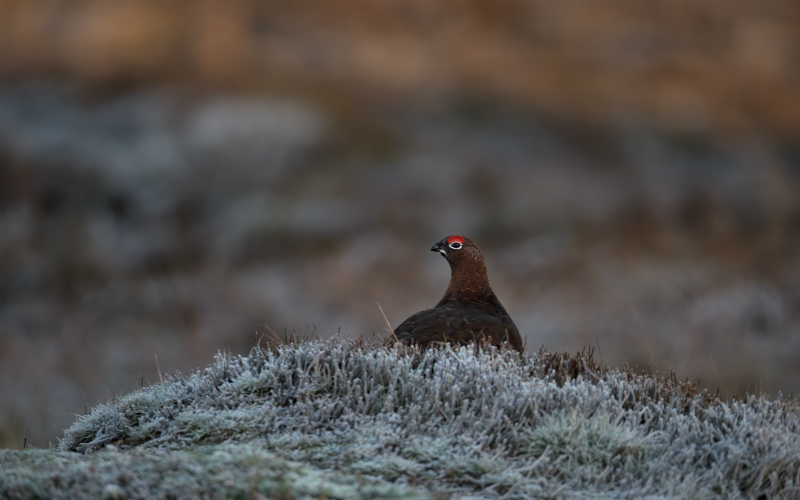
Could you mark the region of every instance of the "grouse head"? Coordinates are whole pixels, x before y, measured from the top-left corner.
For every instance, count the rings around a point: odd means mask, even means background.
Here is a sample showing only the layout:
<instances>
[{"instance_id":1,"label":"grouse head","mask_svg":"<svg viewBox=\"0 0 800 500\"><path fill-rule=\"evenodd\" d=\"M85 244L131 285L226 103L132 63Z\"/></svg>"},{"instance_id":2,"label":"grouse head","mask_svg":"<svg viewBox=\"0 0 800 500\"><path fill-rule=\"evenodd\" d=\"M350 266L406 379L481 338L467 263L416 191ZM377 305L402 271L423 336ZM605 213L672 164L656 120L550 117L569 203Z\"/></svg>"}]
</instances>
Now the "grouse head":
<instances>
[{"instance_id":1,"label":"grouse head","mask_svg":"<svg viewBox=\"0 0 800 500\"><path fill-rule=\"evenodd\" d=\"M451 268L465 262L484 259L477 245L471 239L457 235L452 235L445 238L431 246L430 251L438 252L450 263Z\"/></svg>"},{"instance_id":2,"label":"grouse head","mask_svg":"<svg viewBox=\"0 0 800 500\"><path fill-rule=\"evenodd\" d=\"M487 273L483 256L477 244L469 238L457 235L451 235L434 244L430 249L443 255L450 265L451 271L451 280L442 302L458 299L469 299L478 300L495 296L489 284Z\"/></svg>"}]
</instances>

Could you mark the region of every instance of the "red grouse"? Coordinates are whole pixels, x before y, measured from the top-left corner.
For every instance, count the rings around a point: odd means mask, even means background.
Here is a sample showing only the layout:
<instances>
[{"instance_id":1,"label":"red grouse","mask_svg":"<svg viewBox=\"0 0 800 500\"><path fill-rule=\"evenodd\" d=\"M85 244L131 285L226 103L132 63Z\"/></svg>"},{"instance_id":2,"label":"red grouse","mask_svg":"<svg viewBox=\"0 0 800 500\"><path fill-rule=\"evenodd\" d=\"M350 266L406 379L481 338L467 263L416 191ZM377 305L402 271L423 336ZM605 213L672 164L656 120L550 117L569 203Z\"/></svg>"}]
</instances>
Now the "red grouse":
<instances>
[{"instance_id":1,"label":"red grouse","mask_svg":"<svg viewBox=\"0 0 800 500\"><path fill-rule=\"evenodd\" d=\"M468 238L453 235L445 238L432 246L429 250L441 253L451 266L451 279L444 296L434 308L418 312L407 319L394 330L397 340L407 343L425 346L432 342L451 342L462 344L478 341L487 341L496 347L506 342L522 354L524 348L518 329L494 293L489 283L483 255L477 245Z\"/></svg>"}]
</instances>

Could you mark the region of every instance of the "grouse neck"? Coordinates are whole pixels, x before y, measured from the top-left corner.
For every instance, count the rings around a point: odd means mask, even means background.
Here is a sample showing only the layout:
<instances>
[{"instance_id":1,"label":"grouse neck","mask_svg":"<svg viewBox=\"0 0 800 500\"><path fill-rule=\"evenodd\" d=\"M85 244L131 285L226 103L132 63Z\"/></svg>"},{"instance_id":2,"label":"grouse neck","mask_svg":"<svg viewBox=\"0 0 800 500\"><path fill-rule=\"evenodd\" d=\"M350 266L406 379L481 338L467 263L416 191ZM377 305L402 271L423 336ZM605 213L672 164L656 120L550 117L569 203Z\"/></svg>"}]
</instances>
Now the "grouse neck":
<instances>
[{"instance_id":1,"label":"grouse neck","mask_svg":"<svg viewBox=\"0 0 800 500\"><path fill-rule=\"evenodd\" d=\"M456 304L465 302L476 303L487 301L492 301L495 297L488 280L487 271L482 257L472 260L463 260L459 262L450 262L451 270L451 279L444 296L437 306L442 306L455 303Z\"/></svg>"}]
</instances>

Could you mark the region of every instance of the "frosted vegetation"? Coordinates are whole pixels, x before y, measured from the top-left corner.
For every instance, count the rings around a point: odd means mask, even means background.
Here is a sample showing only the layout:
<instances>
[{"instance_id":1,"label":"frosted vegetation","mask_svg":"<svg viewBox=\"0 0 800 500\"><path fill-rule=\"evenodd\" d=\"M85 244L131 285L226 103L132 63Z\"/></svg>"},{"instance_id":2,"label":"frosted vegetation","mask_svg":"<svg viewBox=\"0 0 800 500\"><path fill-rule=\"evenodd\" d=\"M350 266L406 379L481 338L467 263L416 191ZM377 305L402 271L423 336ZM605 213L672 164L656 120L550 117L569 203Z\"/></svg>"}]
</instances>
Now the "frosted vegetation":
<instances>
[{"instance_id":1,"label":"frosted vegetation","mask_svg":"<svg viewBox=\"0 0 800 500\"><path fill-rule=\"evenodd\" d=\"M542 352L527 359L510 352L470 347L423 351L402 346L384 347L361 342L336 340L308 342L253 352L246 357L219 354L211 367L185 377L178 375L96 407L66 430L57 450L0 451L0 497L9 498L159 498L182 497L224 498L295 497L374 498L423 497L443 494L497 498L800 498L800 411L797 400L755 398L725 402L670 373L664 376L637 374L631 369L604 370L588 351L572 356Z\"/></svg>"}]
</instances>

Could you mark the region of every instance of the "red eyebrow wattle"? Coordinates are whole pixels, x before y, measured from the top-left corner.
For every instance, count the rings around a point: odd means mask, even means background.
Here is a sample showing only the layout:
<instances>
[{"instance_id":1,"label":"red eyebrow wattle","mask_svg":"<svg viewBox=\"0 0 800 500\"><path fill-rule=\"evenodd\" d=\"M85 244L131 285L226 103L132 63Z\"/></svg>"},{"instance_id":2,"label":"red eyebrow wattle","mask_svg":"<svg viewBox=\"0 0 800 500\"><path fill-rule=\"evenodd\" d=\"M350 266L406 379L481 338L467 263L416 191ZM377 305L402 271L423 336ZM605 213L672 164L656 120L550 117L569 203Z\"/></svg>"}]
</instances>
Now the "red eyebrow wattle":
<instances>
[{"instance_id":1,"label":"red eyebrow wattle","mask_svg":"<svg viewBox=\"0 0 800 500\"><path fill-rule=\"evenodd\" d=\"M464 245L464 238L460 236L451 236L447 241L448 244L453 244L451 243L457 242L461 244L462 245Z\"/></svg>"}]
</instances>

